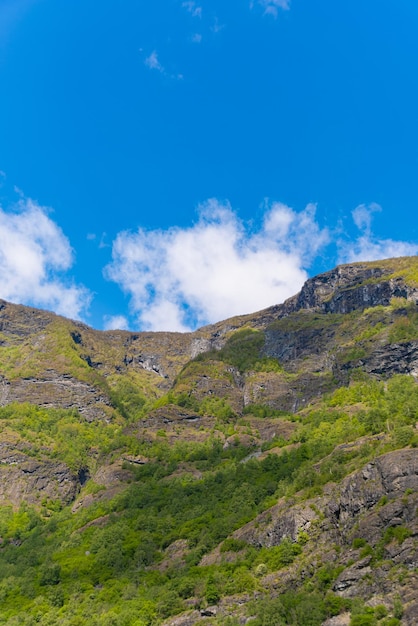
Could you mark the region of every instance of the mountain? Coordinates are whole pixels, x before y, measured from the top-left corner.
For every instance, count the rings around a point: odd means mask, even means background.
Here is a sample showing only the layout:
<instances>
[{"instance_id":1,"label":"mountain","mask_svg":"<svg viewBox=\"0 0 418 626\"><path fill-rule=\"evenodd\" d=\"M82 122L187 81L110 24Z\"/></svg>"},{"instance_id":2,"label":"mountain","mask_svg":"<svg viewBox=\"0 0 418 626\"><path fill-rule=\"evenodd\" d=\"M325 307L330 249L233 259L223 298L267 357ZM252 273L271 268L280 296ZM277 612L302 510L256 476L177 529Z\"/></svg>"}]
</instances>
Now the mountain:
<instances>
[{"instance_id":1,"label":"mountain","mask_svg":"<svg viewBox=\"0 0 418 626\"><path fill-rule=\"evenodd\" d=\"M308 280L298 294L283 303L253 314L240 316L188 333L100 331L48 312L0 301L0 624L87 624L117 626L219 624L328 626L377 624L385 626L418 624L418 568L416 511L418 478L418 256L341 266Z\"/></svg>"}]
</instances>

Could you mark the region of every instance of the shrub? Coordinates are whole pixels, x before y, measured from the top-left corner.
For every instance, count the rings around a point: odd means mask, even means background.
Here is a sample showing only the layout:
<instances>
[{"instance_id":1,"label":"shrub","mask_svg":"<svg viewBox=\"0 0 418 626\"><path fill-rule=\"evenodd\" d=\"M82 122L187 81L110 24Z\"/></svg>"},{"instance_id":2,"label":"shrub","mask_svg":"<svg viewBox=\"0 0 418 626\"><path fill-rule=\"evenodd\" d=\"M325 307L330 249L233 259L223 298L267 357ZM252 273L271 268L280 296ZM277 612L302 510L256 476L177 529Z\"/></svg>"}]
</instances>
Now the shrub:
<instances>
[{"instance_id":1,"label":"shrub","mask_svg":"<svg viewBox=\"0 0 418 626\"><path fill-rule=\"evenodd\" d=\"M346 610L350 607L350 601L337 595L330 591L329 591L325 597L324 602L325 608L328 615L332 617L337 615Z\"/></svg>"},{"instance_id":2,"label":"shrub","mask_svg":"<svg viewBox=\"0 0 418 626\"><path fill-rule=\"evenodd\" d=\"M255 573L257 577L261 577L265 575L267 573L268 569L265 563L261 563L256 567L255 572Z\"/></svg>"},{"instance_id":3,"label":"shrub","mask_svg":"<svg viewBox=\"0 0 418 626\"><path fill-rule=\"evenodd\" d=\"M247 547L248 545L246 541L231 537L226 539L225 539L220 548L221 553L230 551L234 552L238 552Z\"/></svg>"},{"instance_id":4,"label":"shrub","mask_svg":"<svg viewBox=\"0 0 418 626\"><path fill-rule=\"evenodd\" d=\"M256 364L260 361L261 350L265 342L264 332L250 329L242 329L234 333L227 341L224 347L218 353L218 358L234 366L241 372L247 371L254 368Z\"/></svg>"},{"instance_id":5,"label":"shrub","mask_svg":"<svg viewBox=\"0 0 418 626\"><path fill-rule=\"evenodd\" d=\"M397 526L395 527L391 527L387 528L384 534L383 539L384 543L386 544L390 542L395 539L400 545L412 534L411 530L403 526Z\"/></svg>"},{"instance_id":6,"label":"shrub","mask_svg":"<svg viewBox=\"0 0 418 626\"><path fill-rule=\"evenodd\" d=\"M40 579L39 583L41 586L56 585L60 582L61 572L61 568L59 564L46 564L41 570L40 575Z\"/></svg>"},{"instance_id":7,"label":"shrub","mask_svg":"<svg viewBox=\"0 0 418 626\"><path fill-rule=\"evenodd\" d=\"M216 396L206 396L203 400L200 406L199 410L199 414L202 415L212 416L222 421L228 421L228 420L236 417L236 415L231 407L228 403L225 398L220 398Z\"/></svg>"},{"instance_id":8,"label":"shrub","mask_svg":"<svg viewBox=\"0 0 418 626\"><path fill-rule=\"evenodd\" d=\"M317 570L316 575L316 579L318 580L320 587L325 588L323 589L330 587L341 571L342 571L343 567L341 566L334 567L333 564L328 563Z\"/></svg>"},{"instance_id":9,"label":"shrub","mask_svg":"<svg viewBox=\"0 0 418 626\"><path fill-rule=\"evenodd\" d=\"M288 539L283 539L280 545L269 548L264 548L260 551L258 560L266 564L270 571L274 571L280 569L293 562L297 555L299 555L302 551L300 544L294 543Z\"/></svg>"},{"instance_id":10,"label":"shrub","mask_svg":"<svg viewBox=\"0 0 418 626\"><path fill-rule=\"evenodd\" d=\"M402 618L403 614L403 607L400 598L395 598L393 606L393 611L394 617L400 620Z\"/></svg>"},{"instance_id":11,"label":"shrub","mask_svg":"<svg viewBox=\"0 0 418 626\"><path fill-rule=\"evenodd\" d=\"M377 625L377 621L374 615L375 614L371 614L365 613L363 614L355 615L351 617L350 624L350 626L375 626Z\"/></svg>"},{"instance_id":12,"label":"shrub","mask_svg":"<svg viewBox=\"0 0 418 626\"><path fill-rule=\"evenodd\" d=\"M206 585L205 598L206 600L209 605L217 604L217 603L220 599L220 594L213 582L208 582L207 587Z\"/></svg>"},{"instance_id":13,"label":"shrub","mask_svg":"<svg viewBox=\"0 0 418 626\"><path fill-rule=\"evenodd\" d=\"M323 599L319 593L296 592L289 592L273 599L266 599L256 603L253 609L256 615L256 619L250 623L255 626L283 626L287 624L291 624L307 626L320 626L327 617L327 613Z\"/></svg>"},{"instance_id":14,"label":"shrub","mask_svg":"<svg viewBox=\"0 0 418 626\"><path fill-rule=\"evenodd\" d=\"M377 619L380 620L387 616L388 612L386 606L382 605L378 605L374 607L374 612Z\"/></svg>"},{"instance_id":15,"label":"shrub","mask_svg":"<svg viewBox=\"0 0 418 626\"><path fill-rule=\"evenodd\" d=\"M398 426L393 432L392 436L396 446L400 447L404 447L408 445L412 440L414 436L414 429L410 426Z\"/></svg>"}]
</instances>

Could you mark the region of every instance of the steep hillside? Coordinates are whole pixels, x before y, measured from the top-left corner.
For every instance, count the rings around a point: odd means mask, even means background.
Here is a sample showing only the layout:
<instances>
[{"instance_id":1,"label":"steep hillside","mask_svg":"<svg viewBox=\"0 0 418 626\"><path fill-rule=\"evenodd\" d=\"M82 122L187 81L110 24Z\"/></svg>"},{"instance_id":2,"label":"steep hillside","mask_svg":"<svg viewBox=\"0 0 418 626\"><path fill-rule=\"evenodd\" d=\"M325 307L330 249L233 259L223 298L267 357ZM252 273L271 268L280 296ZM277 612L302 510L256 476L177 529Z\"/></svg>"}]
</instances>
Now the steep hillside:
<instances>
[{"instance_id":1,"label":"steep hillside","mask_svg":"<svg viewBox=\"0 0 418 626\"><path fill-rule=\"evenodd\" d=\"M103 332L53 314L0 301L0 624L82 624L127 626L165 623L171 626L199 624L307 625L412 625L418 623L418 567L416 511L418 478L418 257L344 265L307 281L300 293L283 303L251 315L236 317L186 334L115 331Z\"/></svg>"}]
</instances>

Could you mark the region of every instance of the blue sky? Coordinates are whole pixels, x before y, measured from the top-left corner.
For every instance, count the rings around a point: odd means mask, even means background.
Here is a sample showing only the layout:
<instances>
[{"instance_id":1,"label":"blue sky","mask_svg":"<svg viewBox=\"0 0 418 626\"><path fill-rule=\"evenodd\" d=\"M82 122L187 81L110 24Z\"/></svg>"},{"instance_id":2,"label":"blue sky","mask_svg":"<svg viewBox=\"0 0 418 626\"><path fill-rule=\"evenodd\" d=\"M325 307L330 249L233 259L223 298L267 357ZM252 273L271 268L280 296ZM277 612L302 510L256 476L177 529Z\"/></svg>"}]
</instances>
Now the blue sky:
<instances>
[{"instance_id":1,"label":"blue sky","mask_svg":"<svg viewBox=\"0 0 418 626\"><path fill-rule=\"evenodd\" d=\"M37 306L80 319L97 328L183 330L275 304L298 291L306 277L331 268L338 263L418 253L418 2L379 0L340 2L333 0L162 0L150 3L133 0L0 0L0 298Z\"/></svg>"}]
</instances>

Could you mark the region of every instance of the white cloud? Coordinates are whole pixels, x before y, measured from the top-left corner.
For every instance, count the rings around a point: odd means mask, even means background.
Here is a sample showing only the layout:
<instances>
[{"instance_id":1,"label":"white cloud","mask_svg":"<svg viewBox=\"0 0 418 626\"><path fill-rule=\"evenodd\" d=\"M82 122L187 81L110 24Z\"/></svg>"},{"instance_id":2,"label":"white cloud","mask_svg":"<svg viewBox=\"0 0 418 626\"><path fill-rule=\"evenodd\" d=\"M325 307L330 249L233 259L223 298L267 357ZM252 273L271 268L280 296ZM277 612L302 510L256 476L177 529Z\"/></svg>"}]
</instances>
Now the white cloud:
<instances>
[{"instance_id":1,"label":"white cloud","mask_svg":"<svg viewBox=\"0 0 418 626\"><path fill-rule=\"evenodd\" d=\"M146 66L150 69L160 71L158 72L164 73L164 68L159 61L157 52L154 50L145 60L144 62Z\"/></svg>"},{"instance_id":2,"label":"white cloud","mask_svg":"<svg viewBox=\"0 0 418 626\"><path fill-rule=\"evenodd\" d=\"M104 322L103 326L104 330L129 330L129 325L128 321L126 317L122 315L113 315L115 316L106 315L104 318Z\"/></svg>"},{"instance_id":3,"label":"white cloud","mask_svg":"<svg viewBox=\"0 0 418 626\"><path fill-rule=\"evenodd\" d=\"M379 239L373 233L371 227L373 213L382 211L381 207L377 203L372 203L368 205L362 204L355 208L352 212L352 216L355 224L360 231L360 236L352 242L338 241L339 253L339 263L347 263L361 261L370 261L388 258L414 255L418 254L418 245L414 243L389 239Z\"/></svg>"},{"instance_id":4,"label":"white cloud","mask_svg":"<svg viewBox=\"0 0 418 626\"><path fill-rule=\"evenodd\" d=\"M258 310L283 300L297 291L307 277L305 270L319 249L329 241L328 232L320 228L315 219L315 205L310 205L299 214L283 204L275 203L266 208L263 224L256 232L251 231L238 217L228 204L212 199L199 207L199 220L190 228L153 231L123 232L118 235L113 245L113 259L105 271L106 278L116 282L131 298L131 306L141 328L153 330L187 330L201 324L217 321L238 314Z\"/></svg>"},{"instance_id":5,"label":"white cloud","mask_svg":"<svg viewBox=\"0 0 418 626\"><path fill-rule=\"evenodd\" d=\"M362 261L370 261L396 257L418 255L418 245L413 243L393 240L389 239L381 240L375 240L368 237L364 236L359 238L353 245L347 245L341 250L339 258L339 263L348 263Z\"/></svg>"},{"instance_id":6,"label":"white cloud","mask_svg":"<svg viewBox=\"0 0 418 626\"><path fill-rule=\"evenodd\" d=\"M191 40L194 43L201 43L202 39L202 34L198 33L196 33L192 35Z\"/></svg>"},{"instance_id":7,"label":"white cloud","mask_svg":"<svg viewBox=\"0 0 418 626\"><path fill-rule=\"evenodd\" d=\"M70 283L64 275L73 265L73 253L68 240L54 221L50 219L46 209L29 199L22 199L14 206L12 211L4 211L0 206L0 298L14 302L44 307L72 318L80 318L81 312L86 310L91 300L91 294L83 287Z\"/></svg>"},{"instance_id":8,"label":"white cloud","mask_svg":"<svg viewBox=\"0 0 418 626\"><path fill-rule=\"evenodd\" d=\"M167 72L165 67L160 63L157 52L154 50L149 56L145 58L144 63L150 70L155 70L157 71L166 77L177 80L183 80L184 77L182 73L177 73L171 74ZM142 49L139 50L142 51Z\"/></svg>"},{"instance_id":9,"label":"white cloud","mask_svg":"<svg viewBox=\"0 0 418 626\"><path fill-rule=\"evenodd\" d=\"M383 211L380 205L376 203L372 203L368 205L362 204L356 207L352 212L352 216L355 224L359 230L363 230L365 234L370 235L371 233L371 227L372 217L373 213Z\"/></svg>"},{"instance_id":10,"label":"white cloud","mask_svg":"<svg viewBox=\"0 0 418 626\"><path fill-rule=\"evenodd\" d=\"M188 11L194 17L202 18L202 7L197 5L196 2L189 0L191 1L186 1L182 3L182 7Z\"/></svg>"},{"instance_id":11,"label":"white cloud","mask_svg":"<svg viewBox=\"0 0 418 626\"><path fill-rule=\"evenodd\" d=\"M258 0L250 2L250 7L253 8L257 4L261 6L264 10L264 15L271 15L276 18L280 9L285 10L290 10L290 0Z\"/></svg>"}]
</instances>

